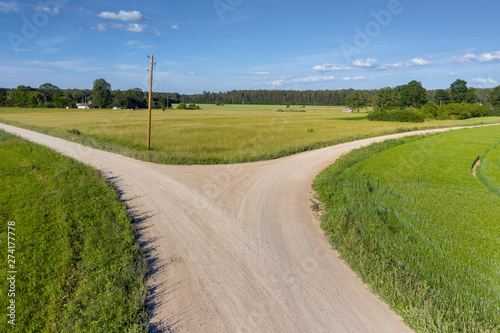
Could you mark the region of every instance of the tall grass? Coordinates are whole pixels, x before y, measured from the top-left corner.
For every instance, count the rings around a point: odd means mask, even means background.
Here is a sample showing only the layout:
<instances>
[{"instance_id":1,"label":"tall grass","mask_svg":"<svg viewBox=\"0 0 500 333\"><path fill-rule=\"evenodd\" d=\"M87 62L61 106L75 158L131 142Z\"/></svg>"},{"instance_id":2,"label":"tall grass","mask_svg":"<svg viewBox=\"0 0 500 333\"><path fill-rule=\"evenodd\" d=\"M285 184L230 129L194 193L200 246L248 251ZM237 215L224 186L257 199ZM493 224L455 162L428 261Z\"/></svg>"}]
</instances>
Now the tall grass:
<instances>
[{"instance_id":1,"label":"tall grass","mask_svg":"<svg viewBox=\"0 0 500 333\"><path fill-rule=\"evenodd\" d=\"M500 132L495 128L481 128L447 133L424 138L409 138L381 143L354 152L342 158L316 178L314 186L326 208L321 226L346 260L374 290L400 314L411 327L421 332L499 332L500 321L500 196L493 193L471 175L471 166L478 156L500 141Z\"/></svg>"},{"instance_id":2,"label":"tall grass","mask_svg":"<svg viewBox=\"0 0 500 333\"><path fill-rule=\"evenodd\" d=\"M146 150L147 111L115 110L102 110L0 109L0 121L42 132L146 161L169 164L214 164L247 162L281 157L342 142L380 135L417 129L476 124L486 122L499 122L500 118L460 121L434 121L421 124L383 123L371 122L366 119L366 114L343 114L341 108L312 107L301 113L279 113L275 111L283 106L256 106L250 105L240 106L225 106L221 107L202 105L202 110L153 110L153 116L151 150Z\"/></svg>"},{"instance_id":3,"label":"tall grass","mask_svg":"<svg viewBox=\"0 0 500 333\"><path fill-rule=\"evenodd\" d=\"M0 262L7 265L7 223L15 220L16 236L16 267L18 271L16 285L16 324L15 329L8 324L5 316L0 322L0 332L142 332L146 330L147 309L145 299L148 290L144 281L147 268L137 243L134 225L114 188L94 170L53 152L47 148L30 143L0 131L0 249ZM3 310L8 306L6 270L1 269L0 274L0 303Z\"/></svg>"}]
</instances>

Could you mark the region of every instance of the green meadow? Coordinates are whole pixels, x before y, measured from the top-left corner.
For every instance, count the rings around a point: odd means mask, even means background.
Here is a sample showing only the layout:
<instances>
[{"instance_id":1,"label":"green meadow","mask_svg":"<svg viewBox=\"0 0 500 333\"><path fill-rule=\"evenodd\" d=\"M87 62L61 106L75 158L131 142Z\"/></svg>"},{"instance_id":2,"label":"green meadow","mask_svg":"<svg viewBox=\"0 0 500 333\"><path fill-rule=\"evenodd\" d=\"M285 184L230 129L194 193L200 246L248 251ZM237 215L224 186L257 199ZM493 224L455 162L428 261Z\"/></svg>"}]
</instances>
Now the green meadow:
<instances>
[{"instance_id":1,"label":"green meadow","mask_svg":"<svg viewBox=\"0 0 500 333\"><path fill-rule=\"evenodd\" d=\"M319 175L314 185L320 199L326 206L321 226L345 259L376 292L418 332L498 332L500 325L500 190L500 129L495 126L456 131L425 137L413 137L389 141L355 151L345 156ZM472 167L479 158L481 165L477 170L478 179L473 175Z\"/></svg>"},{"instance_id":2,"label":"green meadow","mask_svg":"<svg viewBox=\"0 0 500 333\"><path fill-rule=\"evenodd\" d=\"M413 124L394 122L373 122L367 120L367 113L344 114L341 107L311 107L293 106L289 112L276 112L280 110L287 110L285 106L230 105L224 106L200 105L201 110L153 110L152 125L151 150L146 150L147 126L147 110L132 111L128 110L23 109L7 108L0 109L0 122L16 125L102 149L115 152L138 159L165 164L206 164L237 163L276 158L352 140L392 133L421 129L500 122L500 118L487 118L463 120L431 121L420 124Z\"/></svg>"},{"instance_id":3,"label":"green meadow","mask_svg":"<svg viewBox=\"0 0 500 333\"><path fill-rule=\"evenodd\" d=\"M50 150L0 131L0 256L3 267L0 271L0 303L3 310L0 331L5 332L146 332L147 316L145 275L148 269L136 239L136 232L132 221L113 186L101 177L98 172ZM9 270L16 270L14 288L7 279L7 259L13 260ZM7 308L15 300L15 326L8 323ZM11 249L8 253L8 241ZM12 295L8 290L14 290Z\"/></svg>"}]
</instances>

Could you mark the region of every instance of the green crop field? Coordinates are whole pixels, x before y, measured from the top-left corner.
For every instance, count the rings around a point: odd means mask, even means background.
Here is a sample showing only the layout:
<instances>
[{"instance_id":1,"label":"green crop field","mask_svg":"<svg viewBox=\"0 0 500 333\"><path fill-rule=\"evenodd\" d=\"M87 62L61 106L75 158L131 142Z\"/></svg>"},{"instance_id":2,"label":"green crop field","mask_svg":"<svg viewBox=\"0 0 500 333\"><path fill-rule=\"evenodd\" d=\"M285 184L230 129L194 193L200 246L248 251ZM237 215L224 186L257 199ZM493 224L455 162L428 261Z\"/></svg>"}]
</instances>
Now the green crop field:
<instances>
[{"instance_id":1,"label":"green crop field","mask_svg":"<svg viewBox=\"0 0 500 333\"><path fill-rule=\"evenodd\" d=\"M92 168L79 164L44 147L36 145L0 131L0 258L3 266L0 272L0 303L3 311L0 332L146 332L147 314L146 302L147 288L144 281L147 268L135 238L135 229L124 205L113 187ZM7 263L11 265L8 270L18 272L7 274ZM7 312L16 317L6 317ZM8 309L14 300L14 308Z\"/></svg>"},{"instance_id":2,"label":"green crop field","mask_svg":"<svg viewBox=\"0 0 500 333\"><path fill-rule=\"evenodd\" d=\"M276 158L304 151L362 138L418 129L500 122L500 118L485 118L460 121L432 121L420 124L381 122L371 122L366 119L367 113L344 114L341 107L311 107L293 106L291 110L300 112L275 112L279 110L285 110L284 106L228 105L219 107L212 105L200 105L203 110L153 110L151 150L146 150L147 110L134 111L127 110L21 109L6 108L0 109L0 122L8 123L79 142L93 147L115 152L138 159L159 163L174 164L207 164L234 163Z\"/></svg>"},{"instance_id":3,"label":"green crop field","mask_svg":"<svg viewBox=\"0 0 500 333\"><path fill-rule=\"evenodd\" d=\"M325 205L322 226L333 244L366 282L400 314L410 326L420 332L498 332L500 325L500 191L500 129L496 126L448 132L423 138L415 137L381 143L354 152L345 156L319 175L314 184L320 199ZM478 180L471 170L479 157L482 165L477 169Z\"/></svg>"}]
</instances>

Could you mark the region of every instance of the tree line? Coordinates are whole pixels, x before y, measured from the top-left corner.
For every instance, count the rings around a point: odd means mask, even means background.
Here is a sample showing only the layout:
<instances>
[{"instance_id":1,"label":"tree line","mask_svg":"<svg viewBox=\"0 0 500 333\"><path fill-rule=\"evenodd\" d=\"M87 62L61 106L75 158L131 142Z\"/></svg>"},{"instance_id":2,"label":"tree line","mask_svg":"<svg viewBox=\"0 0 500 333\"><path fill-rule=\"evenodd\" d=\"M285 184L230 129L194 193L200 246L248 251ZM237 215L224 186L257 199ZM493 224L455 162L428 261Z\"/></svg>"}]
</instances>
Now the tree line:
<instances>
[{"instance_id":1,"label":"tree line","mask_svg":"<svg viewBox=\"0 0 500 333\"><path fill-rule=\"evenodd\" d=\"M376 90L373 94L369 94L364 91L356 91L347 98L345 105L349 106L355 109L371 106L375 109L403 109L408 107L419 108L429 102L433 102L440 107L451 103L488 104L494 107L499 107L498 96L500 93L500 86L492 89L477 89L468 87L466 81L458 79L450 85L450 89L426 90L419 81L412 81L407 84L394 87L387 87Z\"/></svg>"},{"instance_id":2,"label":"tree line","mask_svg":"<svg viewBox=\"0 0 500 333\"><path fill-rule=\"evenodd\" d=\"M405 85L372 90L357 90L351 89L329 90L235 90L224 92L211 92L205 91L200 94L186 94L157 92L153 93L153 108L162 108L181 103L212 104L220 105L229 104L288 105L350 106L355 109L372 106L376 109L384 109L414 107L418 108L430 101L440 106L452 103L481 103L500 108L500 86L492 89L476 89L467 87L467 82L458 79L448 89L434 90L427 90L417 81L412 81ZM102 108L146 108L148 104L148 92L143 91L139 88L124 90L112 90L111 85L101 78L94 81L93 89L62 89L50 83L46 83L37 88L21 85L14 89L0 88L0 107L56 108L75 108L77 103L92 102L95 107Z\"/></svg>"},{"instance_id":3,"label":"tree line","mask_svg":"<svg viewBox=\"0 0 500 333\"><path fill-rule=\"evenodd\" d=\"M377 90L372 97L362 91L356 91L347 98L346 105L358 110L364 107L372 106L374 111L367 117L371 120L422 122L426 119L462 119L492 115L500 115L500 86L492 89L483 94L476 89L467 87L467 81L458 79L450 85L448 90L437 90L430 92L425 89L419 81L412 81L405 85L394 87L388 87Z\"/></svg>"}]
</instances>

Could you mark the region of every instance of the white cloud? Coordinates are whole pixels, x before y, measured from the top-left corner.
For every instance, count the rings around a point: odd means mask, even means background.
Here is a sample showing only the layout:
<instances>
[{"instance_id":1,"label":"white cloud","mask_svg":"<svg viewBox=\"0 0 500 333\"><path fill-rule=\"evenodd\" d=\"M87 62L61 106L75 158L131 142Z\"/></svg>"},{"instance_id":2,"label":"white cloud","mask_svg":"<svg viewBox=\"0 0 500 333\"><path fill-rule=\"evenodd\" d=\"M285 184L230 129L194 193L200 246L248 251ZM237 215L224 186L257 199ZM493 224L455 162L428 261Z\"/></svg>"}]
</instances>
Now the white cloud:
<instances>
[{"instance_id":1,"label":"white cloud","mask_svg":"<svg viewBox=\"0 0 500 333\"><path fill-rule=\"evenodd\" d=\"M294 83L306 83L323 82L335 80L335 77L333 76L324 77L318 76L308 76L310 77L305 77L297 78L289 80L289 82Z\"/></svg>"},{"instance_id":2,"label":"white cloud","mask_svg":"<svg viewBox=\"0 0 500 333\"><path fill-rule=\"evenodd\" d=\"M253 75L271 75L271 73L267 72L254 72L249 74Z\"/></svg>"},{"instance_id":3,"label":"white cloud","mask_svg":"<svg viewBox=\"0 0 500 333\"><path fill-rule=\"evenodd\" d=\"M130 23L132 24L123 25L125 24L114 24L113 23L112 28L117 29L119 29L130 32L144 33L146 28L147 28L147 25L134 23Z\"/></svg>"},{"instance_id":4,"label":"white cloud","mask_svg":"<svg viewBox=\"0 0 500 333\"><path fill-rule=\"evenodd\" d=\"M125 21L139 21L147 19L138 11L126 11L120 10L119 13L107 12L102 12L96 16L106 19L111 19Z\"/></svg>"},{"instance_id":5,"label":"white cloud","mask_svg":"<svg viewBox=\"0 0 500 333\"><path fill-rule=\"evenodd\" d=\"M475 78L470 80L471 82L483 84L496 84L499 83L495 80L491 78Z\"/></svg>"},{"instance_id":6,"label":"white cloud","mask_svg":"<svg viewBox=\"0 0 500 333\"><path fill-rule=\"evenodd\" d=\"M379 70L398 69L406 67L419 66L423 66L430 65L431 62L422 58L414 58L407 62L402 62L390 64L379 64L379 60L372 58L368 58L366 59L358 59L352 62L353 66L349 66L345 64L337 65L339 64L330 64L326 63L322 65L318 65L313 67L313 71L324 73L332 71L338 71L363 70Z\"/></svg>"},{"instance_id":7,"label":"white cloud","mask_svg":"<svg viewBox=\"0 0 500 333\"><path fill-rule=\"evenodd\" d=\"M407 62L401 62L389 64L379 64L377 59L367 58L366 60L362 59L355 60L352 64L361 69L385 70L394 69L399 69L408 67L419 66L426 66L431 64L431 62L422 58L414 58Z\"/></svg>"},{"instance_id":8,"label":"white cloud","mask_svg":"<svg viewBox=\"0 0 500 333\"><path fill-rule=\"evenodd\" d=\"M128 25L125 30L128 31L133 32L137 32L142 33L146 30L144 29L148 26L142 24L138 24L134 23L135 24L128 24Z\"/></svg>"},{"instance_id":9,"label":"white cloud","mask_svg":"<svg viewBox=\"0 0 500 333\"><path fill-rule=\"evenodd\" d=\"M465 62L471 62L477 60L477 56L475 54L467 52L465 55L460 58L460 61Z\"/></svg>"},{"instance_id":10,"label":"white cloud","mask_svg":"<svg viewBox=\"0 0 500 333\"><path fill-rule=\"evenodd\" d=\"M180 30L179 26L175 24L171 27L171 29L176 30Z\"/></svg>"},{"instance_id":11,"label":"white cloud","mask_svg":"<svg viewBox=\"0 0 500 333\"><path fill-rule=\"evenodd\" d=\"M398 69L406 67L410 67L411 65L410 63L406 62L398 62L400 63L388 64L387 64L377 67L377 69Z\"/></svg>"},{"instance_id":12,"label":"white cloud","mask_svg":"<svg viewBox=\"0 0 500 333\"><path fill-rule=\"evenodd\" d=\"M267 76L260 75L256 75L254 76L249 76L243 77L244 79L251 80L267 80L270 78Z\"/></svg>"},{"instance_id":13,"label":"white cloud","mask_svg":"<svg viewBox=\"0 0 500 333\"><path fill-rule=\"evenodd\" d=\"M323 73L331 71L345 71L350 70L353 68L352 67L345 65L343 65L331 64L326 63L322 65L318 65L313 67L313 71L317 71Z\"/></svg>"},{"instance_id":14,"label":"white cloud","mask_svg":"<svg viewBox=\"0 0 500 333\"><path fill-rule=\"evenodd\" d=\"M431 62L427 60L425 60L421 58L415 58L411 60L411 63L418 66L426 66L431 64Z\"/></svg>"},{"instance_id":15,"label":"white cloud","mask_svg":"<svg viewBox=\"0 0 500 333\"><path fill-rule=\"evenodd\" d=\"M497 52L488 53L484 53L479 56L479 61L482 62L489 62L496 61L500 60L500 51L495 51Z\"/></svg>"},{"instance_id":16,"label":"white cloud","mask_svg":"<svg viewBox=\"0 0 500 333\"><path fill-rule=\"evenodd\" d=\"M107 24L99 23L98 23L96 27L92 27L91 29L96 30L100 32L104 32L107 31Z\"/></svg>"},{"instance_id":17,"label":"white cloud","mask_svg":"<svg viewBox=\"0 0 500 333\"><path fill-rule=\"evenodd\" d=\"M492 52L488 53L484 53L477 55L469 51L467 51L465 55L459 59L463 62L478 62L482 63L491 62L495 62L500 61L500 51Z\"/></svg>"},{"instance_id":18,"label":"white cloud","mask_svg":"<svg viewBox=\"0 0 500 333\"><path fill-rule=\"evenodd\" d=\"M353 65L357 66L355 67L369 68L373 68L378 67L378 61L377 59L367 58L366 60L362 59L358 59L353 62Z\"/></svg>"},{"instance_id":19,"label":"white cloud","mask_svg":"<svg viewBox=\"0 0 500 333\"><path fill-rule=\"evenodd\" d=\"M284 80L282 79L273 81L272 84L274 86L281 86L286 83L312 83L323 82L332 81L336 79L334 76L325 76L327 77L319 76L309 76L307 77L301 77Z\"/></svg>"},{"instance_id":20,"label":"white cloud","mask_svg":"<svg viewBox=\"0 0 500 333\"><path fill-rule=\"evenodd\" d=\"M0 12L7 13L14 12L18 12L19 10L19 6L17 2L16 1L13 1L9 2L0 2Z\"/></svg>"},{"instance_id":21,"label":"white cloud","mask_svg":"<svg viewBox=\"0 0 500 333\"><path fill-rule=\"evenodd\" d=\"M57 15L59 12L59 8L57 7L52 8L44 6L42 6L38 5L40 6L35 6L33 9L36 11L47 12L45 13L53 14Z\"/></svg>"},{"instance_id":22,"label":"white cloud","mask_svg":"<svg viewBox=\"0 0 500 333\"><path fill-rule=\"evenodd\" d=\"M334 76L308 76L304 77L300 77L288 79L284 80L284 79L272 81L272 86L282 86L283 84L298 83L313 83L333 81L360 81L371 80L374 78L368 78L364 76L358 76L338 78Z\"/></svg>"},{"instance_id":23,"label":"white cloud","mask_svg":"<svg viewBox=\"0 0 500 333\"><path fill-rule=\"evenodd\" d=\"M371 80L374 78L367 78L364 76L356 76L354 77L343 77L342 80L347 81L358 81Z\"/></svg>"}]
</instances>

